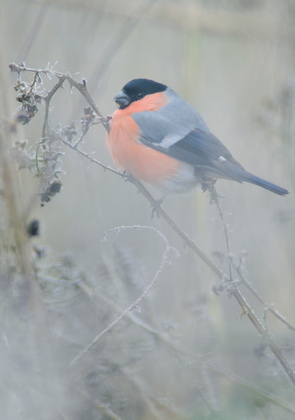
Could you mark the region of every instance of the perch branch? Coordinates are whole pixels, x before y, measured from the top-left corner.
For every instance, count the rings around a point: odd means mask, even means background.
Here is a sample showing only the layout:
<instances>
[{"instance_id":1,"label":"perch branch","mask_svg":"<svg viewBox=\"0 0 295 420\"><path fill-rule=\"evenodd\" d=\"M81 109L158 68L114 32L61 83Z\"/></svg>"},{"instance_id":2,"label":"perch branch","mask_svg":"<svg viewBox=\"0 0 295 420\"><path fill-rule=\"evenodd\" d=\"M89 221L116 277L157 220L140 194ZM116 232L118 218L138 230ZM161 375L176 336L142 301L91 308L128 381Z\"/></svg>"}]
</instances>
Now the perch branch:
<instances>
[{"instance_id":1,"label":"perch branch","mask_svg":"<svg viewBox=\"0 0 295 420\"><path fill-rule=\"evenodd\" d=\"M261 323L246 300L230 277L219 268L195 243L173 220L156 201L140 181L136 179L132 178L130 180L148 201L152 206L156 207L158 213L179 236L183 240L184 244L194 252L217 276L223 284L229 295L234 297L242 310L242 315L246 315L260 335L263 336L270 349L277 358L293 384L295 385L295 374L290 365L277 345L273 341L267 330ZM52 75L56 76L59 80L57 84L44 99L50 102L51 98L66 79L69 82L71 87L75 87L78 90L100 119L106 131L110 132L109 120L101 112L88 92L85 79L78 81L68 74L57 72L52 69L44 69L46 70L28 68L24 65L18 65L14 63L9 65L11 70L19 74L22 72L31 72L38 75L43 74L48 76ZM64 144L81 154L92 162L118 175L122 176L122 174L102 164L68 142L63 140ZM72 362L72 363L79 358L99 339L101 334L106 332L104 331L94 339L92 343L85 348ZM135 306L133 302L132 307L128 308L124 313L129 311Z\"/></svg>"}]
</instances>

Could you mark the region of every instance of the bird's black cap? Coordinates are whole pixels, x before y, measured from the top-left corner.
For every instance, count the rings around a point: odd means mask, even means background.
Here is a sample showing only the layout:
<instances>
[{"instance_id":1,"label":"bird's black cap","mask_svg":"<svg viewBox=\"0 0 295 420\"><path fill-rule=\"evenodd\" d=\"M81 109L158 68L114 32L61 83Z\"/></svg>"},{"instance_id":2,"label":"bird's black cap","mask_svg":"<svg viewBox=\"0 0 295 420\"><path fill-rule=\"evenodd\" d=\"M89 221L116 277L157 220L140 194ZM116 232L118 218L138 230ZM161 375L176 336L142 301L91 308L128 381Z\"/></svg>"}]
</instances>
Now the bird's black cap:
<instances>
[{"instance_id":1,"label":"bird's black cap","mask_svg":"<svg viewBox=\"0 0 295 420\"><path fill-rule=\"evenodd\" d=\"M156 82L152 80L141 78L137 79L134 79L127 83L119 93L114 98L115 102L119 105L120 109L124 109L133 102L141 99L147 95L165 91L167 88L167 86L161 83Z\"/></svg>"}]
</instances>

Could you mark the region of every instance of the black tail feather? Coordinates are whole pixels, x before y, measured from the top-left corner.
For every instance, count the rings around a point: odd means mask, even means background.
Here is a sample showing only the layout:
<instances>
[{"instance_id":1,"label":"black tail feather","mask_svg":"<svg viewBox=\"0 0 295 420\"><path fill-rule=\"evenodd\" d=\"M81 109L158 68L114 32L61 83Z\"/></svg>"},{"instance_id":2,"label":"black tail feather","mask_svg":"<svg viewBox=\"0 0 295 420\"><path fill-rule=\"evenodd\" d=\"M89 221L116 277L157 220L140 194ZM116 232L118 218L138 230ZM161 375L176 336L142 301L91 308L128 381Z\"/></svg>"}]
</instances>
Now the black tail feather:
<instances>
[{"instance_id":1,"label":"black tail feather","mask_svg":"<svg viewBox=\"0 0 295 420\"><path fill-rule=\"evenodd\" d=\"M242 181L254 184L255 185L259 186L272 192L283 196L289 194L288 190L287 190L267 181L260 178L247 172L247 174Z\"/></svg>"}]
</instances>

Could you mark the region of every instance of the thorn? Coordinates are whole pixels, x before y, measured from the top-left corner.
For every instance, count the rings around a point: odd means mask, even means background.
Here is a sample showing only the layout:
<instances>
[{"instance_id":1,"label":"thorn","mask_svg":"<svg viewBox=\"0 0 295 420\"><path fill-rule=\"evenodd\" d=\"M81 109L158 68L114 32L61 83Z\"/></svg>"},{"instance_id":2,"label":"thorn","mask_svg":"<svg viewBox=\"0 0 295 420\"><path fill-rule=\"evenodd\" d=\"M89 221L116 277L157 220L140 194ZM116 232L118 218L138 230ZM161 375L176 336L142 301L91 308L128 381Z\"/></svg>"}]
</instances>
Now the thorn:
<instances>
[{"instance_id":1,"label":"thorn","mask_svg":"<svg viewBox=\"0 0 295 420\"><path fill-rule=\"evenodd\" d=\"M151 217L153 220L155 213L159 219L160 217L159 211L158 211L162 203L163 203L164 197L161 198L156 200L155 201L152 205L151 203L151 205L152 210Z\"/></svg>"},{"instance_id":2,"label":"thorn","mask_svg":"<svg viewBox=\"0 0 295 420\"><path fill-rule=\"evenodd\" d=\"M241 318L249 313L243 308L243 310L242 310L240 315L240 319L243 319Z\"/></svg>"}]
</instances>

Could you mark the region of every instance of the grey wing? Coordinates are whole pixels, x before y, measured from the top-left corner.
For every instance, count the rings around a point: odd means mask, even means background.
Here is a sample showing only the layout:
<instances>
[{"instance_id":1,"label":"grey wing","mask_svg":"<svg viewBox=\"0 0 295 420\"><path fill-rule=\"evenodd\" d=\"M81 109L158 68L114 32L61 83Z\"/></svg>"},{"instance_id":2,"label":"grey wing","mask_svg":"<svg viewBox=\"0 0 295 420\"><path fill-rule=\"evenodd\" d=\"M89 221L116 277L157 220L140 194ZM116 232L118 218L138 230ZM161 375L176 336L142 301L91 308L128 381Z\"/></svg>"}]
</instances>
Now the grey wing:
<instances>
[{"instance_id":1,"label":"grey wing","mask_svg":"<svg viewBox=\"0 0 295 420\"><path fill-rule=\"evenodd\" d=\"M172 102L165 106L161 110L154 112L145 111L132 115L141 130L140 141L144 144L165 154L187 163L208 173L209 176L233 179L240 182L244 179L245 171L241 165L234 159L229 151L209 130L206 124L197 111L175 94L176 96Z\"/></svg>"},{"instance_id":2,"label":"grey wing","mask_svg":"<svg viewBox=\"0 0 295 420\"><path fill-rule=\"evenodd\" d=\"M187 135L191 130L198 129L205 132L209 132L209 128L201 116L190 104L185 101L171 89L168 89L166 94L169 100L169 102L162 108L154 112L149 111L145 111L133 114L133 118L139 126L144 137L148 138L151 143L161 143L162 146L167 148L174 143Z\"/></svg>"}]
</instances>

